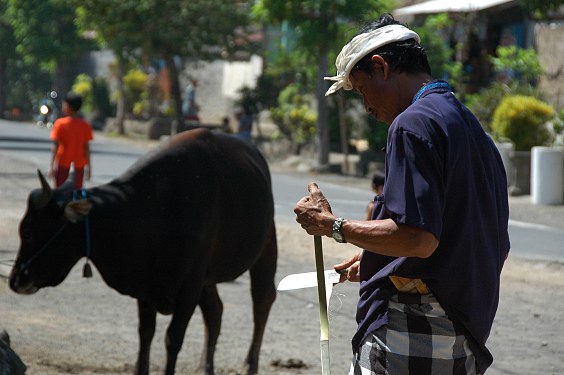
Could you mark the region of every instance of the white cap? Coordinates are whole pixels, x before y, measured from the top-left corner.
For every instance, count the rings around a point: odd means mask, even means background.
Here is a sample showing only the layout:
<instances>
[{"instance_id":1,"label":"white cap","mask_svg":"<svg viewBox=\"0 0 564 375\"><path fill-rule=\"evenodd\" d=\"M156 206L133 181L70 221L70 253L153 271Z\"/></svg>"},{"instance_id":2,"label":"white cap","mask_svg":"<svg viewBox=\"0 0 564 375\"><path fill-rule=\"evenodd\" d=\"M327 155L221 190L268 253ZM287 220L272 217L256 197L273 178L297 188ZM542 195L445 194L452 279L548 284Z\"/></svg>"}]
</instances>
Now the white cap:
<instances>
[{"instance_id":1,"label":"white cap","mask_svg":"<svg viewBox=\"0 0 564 375\"><path fill-rule=\"evenodd\" d=\"M382 27L366 33L360 34L353 38L348 44L343 47L336 60L337 75L332 77L324 77L325 80L336 81L328 90L324 96L330 95L342 88L345 90L352 90L352 84L349 78L352 68L364 57L369 53L382 46L392 43L410 39L414 39L419 43L420 39L417 33L402 25L396 24Z\"/></svg>"}]
</instances>

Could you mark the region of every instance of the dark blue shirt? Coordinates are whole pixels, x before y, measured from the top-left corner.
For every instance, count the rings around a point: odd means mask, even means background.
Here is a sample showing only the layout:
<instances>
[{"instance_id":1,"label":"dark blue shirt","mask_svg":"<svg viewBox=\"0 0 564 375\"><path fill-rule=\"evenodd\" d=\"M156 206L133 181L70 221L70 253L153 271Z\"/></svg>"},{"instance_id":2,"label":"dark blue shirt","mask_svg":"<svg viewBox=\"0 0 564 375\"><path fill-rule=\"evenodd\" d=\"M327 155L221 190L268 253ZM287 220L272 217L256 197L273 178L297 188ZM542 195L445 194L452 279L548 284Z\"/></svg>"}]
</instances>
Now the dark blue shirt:
<instances>
[{"instance_id":1,"label":"dark blue shirt","mask_svg":"<svg viewBox=\"0 0 564 375\"><path fill-rule=\"evenodd\" d=\"M498 307L500 274L503 264L510 247L508 233L508 203L506 174L497 148L470 111L459 102L447 87L436 87L426 91L393 121L389 129L386 151L386 177L383 194L377 200L373 215L375 219L391 218L398 223L420 228L433 234L440 241L437 248L430 258L387 257L364 250L361 261L360 299L357 310L358 331L352 339L355 352L361 346L369 333L387 323L387 300L397 292L388 277L392 275L423 279L451 319L464 331L476 358L479 370L483 373L492 362L492 356L485 346Z\"/></svg>"}]
</instances>

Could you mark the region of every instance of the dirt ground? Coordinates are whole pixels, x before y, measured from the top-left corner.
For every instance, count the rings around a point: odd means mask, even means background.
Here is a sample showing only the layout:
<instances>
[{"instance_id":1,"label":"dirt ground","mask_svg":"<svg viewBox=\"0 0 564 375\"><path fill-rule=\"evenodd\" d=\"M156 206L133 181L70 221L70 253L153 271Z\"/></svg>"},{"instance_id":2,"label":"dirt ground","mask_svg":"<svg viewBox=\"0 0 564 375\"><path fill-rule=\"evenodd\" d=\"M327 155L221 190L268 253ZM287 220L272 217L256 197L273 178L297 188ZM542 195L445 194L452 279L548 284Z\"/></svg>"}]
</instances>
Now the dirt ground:
<instances>
[{"instance_id":1,"label":"dirt ground","mask_svg":"<svg viewBox=\"0 0 564 375\"><path fill-rule=\"evenodd\" d=\"M137 349L137 317L135 300L119 294L105 285L96 270L92 279L81 278L82 260L59 287L45 289L32 296L15 295L0 279L0 328L9 331L13 348L27 365L29 375L81 374L132 374ZM494 356L494 362L487 375L523 374L564 374L564 325L562 321L564 306L564 263L533 261L510 256L503 271L500 305L488 344ZM279 293L270 316L261 355L261 374L321 374L319 355L319 324L316 289L305 289ZM224 303L224 320L216 355L217 374L236 374L246 354L250 339L252 324L248 277L245 273L237 282L220 285L220 294ZM28 192L37 186L35 171L30 165L13 160L0 160L0 260L13 259L18 246L17 225L24 211ZM333 374L346 374L349 366L351 337L355 329L354 312L357 296L357 285L343 284L336 287L330 303L330 348ZM279 261L276 283L287 274L314 270L313 240L302 232L297 225L278 224ZM203 326L199 310L191 320L177 366L177 374L192 374L196 370L203 341ZM159 315L157 332L152 347L152 374L162 373L164 362L164 333L169 317ZM323 239L326 268L356 252L353 247Z\"/></svg>"}]
</instances>

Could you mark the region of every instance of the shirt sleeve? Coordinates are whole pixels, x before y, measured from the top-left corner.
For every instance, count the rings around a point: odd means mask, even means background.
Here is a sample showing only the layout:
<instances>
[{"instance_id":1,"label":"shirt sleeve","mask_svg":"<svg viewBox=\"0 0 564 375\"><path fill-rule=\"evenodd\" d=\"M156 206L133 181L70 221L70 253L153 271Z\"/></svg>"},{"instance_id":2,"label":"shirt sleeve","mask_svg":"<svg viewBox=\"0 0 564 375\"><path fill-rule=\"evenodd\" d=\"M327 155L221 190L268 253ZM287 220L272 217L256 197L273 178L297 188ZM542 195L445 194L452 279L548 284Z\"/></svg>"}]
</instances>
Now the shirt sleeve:
<instances>
[{"instance_id":1,"label":"shirt sleeve","mask_svg":"<svg viewBox=\"0 0 564 375\"><path fill-rule=\"evenodd\" d=\"M443 164L438 154L437 148L432 142L418 134L404 129L399 128L391 132L388 140L387 153L387 173L384 193L386 209L396 223L417 227L434 234L436 238L440 238L442 226L442 214L444 201Z\"/></svg>"},{"instance_id":2,"label":"shirt sleeve","mask_svg":"<svg viewBox=\"0 0 564 375\"><path fill-rule=\"evenodd\" d=\"M60 128L58 120L57 122L56 120L51 131L50 135L50 139L55 140L53 141L58 141L60 140L60 136L59 132Z\"/></svg>"}]
</instances>

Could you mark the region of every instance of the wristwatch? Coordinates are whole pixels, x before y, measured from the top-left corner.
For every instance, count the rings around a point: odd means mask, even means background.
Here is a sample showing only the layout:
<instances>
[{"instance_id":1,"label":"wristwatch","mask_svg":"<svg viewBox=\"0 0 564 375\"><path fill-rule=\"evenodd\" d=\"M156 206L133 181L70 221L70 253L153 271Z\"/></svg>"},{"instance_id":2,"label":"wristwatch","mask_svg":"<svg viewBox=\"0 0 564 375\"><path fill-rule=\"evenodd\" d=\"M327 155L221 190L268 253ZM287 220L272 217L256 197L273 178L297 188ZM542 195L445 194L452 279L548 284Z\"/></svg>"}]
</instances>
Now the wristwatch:
<instances>
[{"instance_id":1,"label":"wristwatch","mask_svg":"<svg viewBox=\"0 0 564 375\"><path fill-rule=\"evenodd\" d=\"M338 217L334 222L332 228L332 236L337 242L341 243L345 243L347 242L341 230L342 226L345 221L345 219Z\"/></svg>"}]
</instances>

